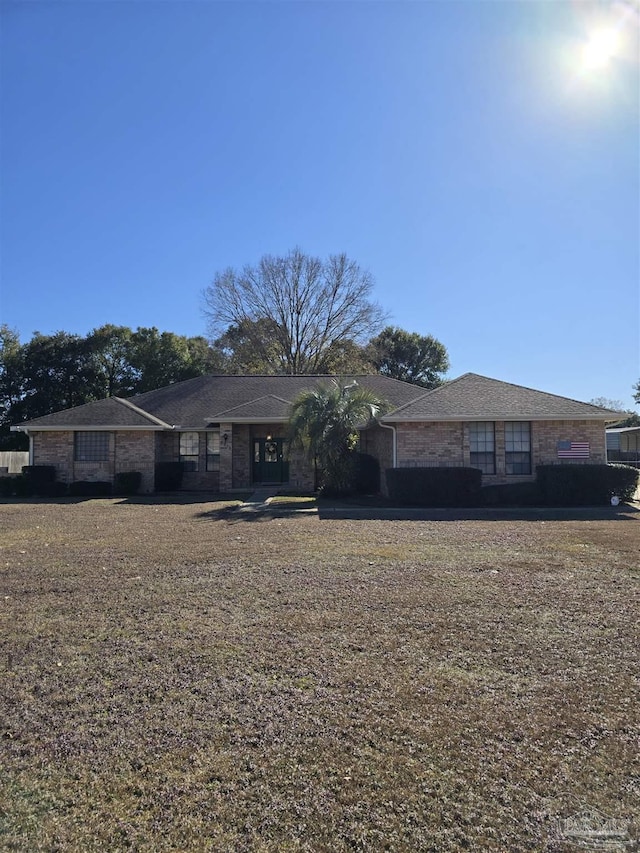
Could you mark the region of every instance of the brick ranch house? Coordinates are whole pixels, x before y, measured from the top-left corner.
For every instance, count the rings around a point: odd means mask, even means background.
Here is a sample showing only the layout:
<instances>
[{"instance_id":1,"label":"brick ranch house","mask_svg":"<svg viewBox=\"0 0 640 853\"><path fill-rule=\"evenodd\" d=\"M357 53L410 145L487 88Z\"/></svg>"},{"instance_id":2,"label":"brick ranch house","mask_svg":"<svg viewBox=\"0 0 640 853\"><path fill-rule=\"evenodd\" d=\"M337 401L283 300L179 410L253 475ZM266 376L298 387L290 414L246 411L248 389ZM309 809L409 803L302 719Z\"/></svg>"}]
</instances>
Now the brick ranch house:
<instances>
[{"instance_id":1,"label":"brick ranch house","mask_svg":"<svg viewBox=\"0 0 640 853\"><path fill-rule=\"evenodd\" d=\"M247 376L211 375L191 379L127 399L113 397L38 418L11 428L29 435L31 465L55 465L58 481L112 480L117 472L136 470L142 472L142 492L154 492L156 463L181 460L184 467L183 489L217 492L246 489L265 483L281 483L302 491L314 488L314 473L308 460L288 450L287 428L290 406L300 392L332 379L327 376ZM430 391L380 375L359 375L346 378L372 390L387 402L388 413L360 430L360 449L378 458L382 472L389 467L470 466L483 470L483 485L534 480L536 464L566 462L606 463L605 425L620 418L620 413L578 401L469 373Z\"/></svg>"}]
</instances>

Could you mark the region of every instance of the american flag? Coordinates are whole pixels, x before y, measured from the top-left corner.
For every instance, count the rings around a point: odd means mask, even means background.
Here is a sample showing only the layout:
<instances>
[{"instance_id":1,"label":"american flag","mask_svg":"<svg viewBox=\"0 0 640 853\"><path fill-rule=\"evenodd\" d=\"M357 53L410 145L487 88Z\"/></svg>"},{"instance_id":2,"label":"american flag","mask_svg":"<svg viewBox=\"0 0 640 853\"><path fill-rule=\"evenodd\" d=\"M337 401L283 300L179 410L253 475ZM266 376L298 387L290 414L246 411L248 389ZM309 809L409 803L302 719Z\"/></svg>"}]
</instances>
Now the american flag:
<instances>
[{"instance_id":1,"label":"american flag","mask_svg":"<svg viewBox=\"0 0 640 853\"><path fill-rule=\"evenodd\" d=\"M581 458L590 458L590 446L588 442L577 442L566 440L557 442L557 454L558 458L570 458L574 459Z\"/></svg>"}]
</instances>

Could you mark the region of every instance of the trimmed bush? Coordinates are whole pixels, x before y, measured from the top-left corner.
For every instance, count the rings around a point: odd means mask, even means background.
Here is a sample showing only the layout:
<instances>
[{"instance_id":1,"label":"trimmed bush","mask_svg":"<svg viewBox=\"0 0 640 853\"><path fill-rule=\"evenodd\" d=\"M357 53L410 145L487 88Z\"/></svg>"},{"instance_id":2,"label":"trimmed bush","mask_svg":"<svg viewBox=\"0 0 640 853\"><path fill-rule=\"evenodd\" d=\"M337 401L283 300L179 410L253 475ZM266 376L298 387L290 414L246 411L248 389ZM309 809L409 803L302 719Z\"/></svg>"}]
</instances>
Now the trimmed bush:
<instances>
[{"instance_id":1,"label":"trimmed bush","mask_svg":"<svg viewBox=\"0 0 640 853\"><path fill-rule=\"evenodd\" d=\"M482 476L482 471L474 468L394 468L386 470L387 484L390 498L399 505L433 507L453 507L472 506L478 503Z\"/></svg>"},{"instance_id":2,"label":"trimmed bush","mask_svg":"<svg viewBox=\"0 0 640 853\"><path fill-rule=\"evenodd\" d=\"M46 496L53 498L59 497L65 497L68 493L68 486L65 482L56 481L48 485Z\"/></svg>"},{"instance_id":3,"label":"trimmed bush","mask_svg":"<svg viewBox=\"0 0 640 853\"><path fill-rule=\"evenodd\" d=\"M157 463L155 467L155 487L156 491L175 491L181 488L184 470L183 464L180 462L169 461Z\"/></svg>"},{"instance_id":4,"label":"trimmed bush","mask_svg":"<svg viewBox=\"0 0 640 853\"><path fill-rule=\"evenodd\" d=\"M613 464L609 465L567 464L565 465L541 465L537 467L537 478L544 503L550 506L584 506L609 504L612 495L618 495L622 501L632 500L638 481L639 471L629 466Z\"/></svg>"},{"instance_id":5,"label":"trimmed bush","mask_svg":"<svg viewBox=\"0 0 640 853\"><path fill-rule=\"evenodd\" d=\"M36 485L45 484L49 484L55 481L56 477L56 468L52 465L28 465L22 467L22 473L32 481Z\"/></svg>"},{"instance_id":6,"label":"trimmed bush","mask_svg":"<svg viewBox=\"0 0 640 853\"><path fill-rule=\"evenodd\" d=\"M20 474L11 478L13 485L13 494L17 497L30 497L33 493L31 484L28 479L24 474Z\"/></svg>"},{"instance_id":7,"label":"trimmed bush","mask_svg":"<svg viewBox=\"0 0 640 853\"><path fill-rule=\"evenodd\" d=\"M116 473L114 481L114 493L120 495L134 495L138 493L141 484L142 476L141 472L137 471L125 471Z\"/></svg>"},{"instance_id":8,"label":"trimmed bush","mask_svg":"<svg viewBox=\"0 0 640 853\"><path fill-rule=\"evenodd\" d=\"M379 462L373 455L362 453L355 453L354 490L360 494L377 494L380 490L380 467Z\"/></svg>"},{"instance_id":9,"label":"trimmed bush","mask_svg":"<svg viewBox=\"0 0 640 853\"><path fill-rule=\"evenodd\" d=\"M14 483L15 477L4 476L0 478L0 497L11 497L14 493Z\"/></svg>"},{"instance_id":10,"label":"trimmed bush","mask_svg":"<svg viewBox=\"0 0 640 853\"><path fill-rule=\"evenodd\" d=\"M110 496L112 492L112 484L108 481L74 481L69 486L69 495L76 497L101 497Z\"/></svg>"},{"instance_id":11,"label":"trimmed bush","mask_svg":"<svg viewBox=\"0 0 640 853\"><path fill-rule=\"evenodd\" d=\"M52 465L30 465L22 467L22 473L26 481L27 495L46 496L51 496L56 478L56 468Z\"/></svg>"},{"instance_id":12,"label":"trimmed bush","mask_svg":"<svg viewBox=\"0 0 640 853\"><path fill-rule=\"evenodd\" d=\"M486 486L481 489L479 497L480 505L488 507L524 507L539 506L544 502L537 482L518 482L512 483Z\"/></svg>"}]
</instances>

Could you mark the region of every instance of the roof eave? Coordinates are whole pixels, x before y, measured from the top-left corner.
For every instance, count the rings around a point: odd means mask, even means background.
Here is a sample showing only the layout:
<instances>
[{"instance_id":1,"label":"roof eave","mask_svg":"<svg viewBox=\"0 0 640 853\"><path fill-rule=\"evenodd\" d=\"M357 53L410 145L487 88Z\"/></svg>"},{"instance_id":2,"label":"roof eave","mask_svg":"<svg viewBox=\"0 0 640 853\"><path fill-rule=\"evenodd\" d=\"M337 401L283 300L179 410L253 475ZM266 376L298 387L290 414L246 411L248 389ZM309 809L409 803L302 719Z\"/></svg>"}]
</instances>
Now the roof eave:
<instances>
[{"instance_id":1,"label":"roof eave","mask_svg":"<svg viewBox=\"0 0 640 853\"><path fill-rule=\"evenodd\" d=\"M570 413L549 415L527 414L484 413L480 415L429 415L419 416L388 415L380 418L381 422L397 423L452 422L499 421L523 421L588 420L614 422L616 419L600 414L582 414Z\"/></svg>"},{"instance_id":2,"label":"roof eave","mask_svg":"<svg viewBox=\"0 0 640 853\"><path fill-rule=\"evenodd\" d=\"M16 432L39 432L91 431L165 431L174 429L169 426L165 427L153 425L112 425L108 424L100 425L73 424L63 425L45 425L31 424L27 424L11 426L9 431Z\"/></svg>"},{"instance_id":3,"label":"roof eave","mask_svg":"<svg viewBox=\"0 0 640 853\"><path fill-rule=\"evenodd\" d=\"M288 423L288 418L280 416L238 417L230 417L222 415L216 415L204 420L209 423L255 424Z\"/></svg>"}]
</instances>

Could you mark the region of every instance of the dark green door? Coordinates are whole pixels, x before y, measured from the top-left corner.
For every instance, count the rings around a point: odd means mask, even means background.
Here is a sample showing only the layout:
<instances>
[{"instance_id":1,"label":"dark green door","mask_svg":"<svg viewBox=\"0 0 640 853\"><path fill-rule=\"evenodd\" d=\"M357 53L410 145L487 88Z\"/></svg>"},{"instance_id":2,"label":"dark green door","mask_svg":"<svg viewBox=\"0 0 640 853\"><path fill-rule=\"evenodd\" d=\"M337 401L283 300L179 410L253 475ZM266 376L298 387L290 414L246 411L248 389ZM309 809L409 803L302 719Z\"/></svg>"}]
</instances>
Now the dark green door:
<instances>
[{"instance_id":1,"label":"dark green door","mask_svg":"<svg viewBox=\"0 0 640 853\"><path fill-rule=\"evenodd\" d=\"M256 438L253 442L253 483L278 483L287 482L289 478L288 462L285 458L285 442L280 438Z\"/></svg>"}]
</instances>

